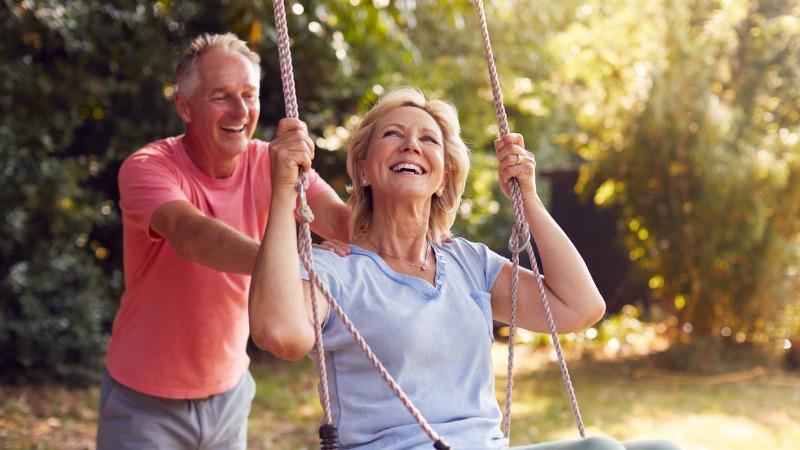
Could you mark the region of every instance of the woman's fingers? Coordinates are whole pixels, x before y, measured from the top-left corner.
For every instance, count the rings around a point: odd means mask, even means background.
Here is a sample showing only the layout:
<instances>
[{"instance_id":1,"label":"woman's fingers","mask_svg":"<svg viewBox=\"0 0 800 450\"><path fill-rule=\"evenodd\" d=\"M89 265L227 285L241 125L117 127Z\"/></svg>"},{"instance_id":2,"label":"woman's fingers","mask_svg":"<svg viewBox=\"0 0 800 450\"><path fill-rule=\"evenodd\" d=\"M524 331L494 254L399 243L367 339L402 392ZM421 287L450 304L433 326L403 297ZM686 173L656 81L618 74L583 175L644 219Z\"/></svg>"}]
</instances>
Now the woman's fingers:
<instances>
[{"instance_id":1,"label":"woman's fingers","mask_svg":"<svg viewBox=\"0 0 800 450\"><path fill-rule=\"evenodd\" d=\"M524 148L525 146L524 142L524 138L521 134L517 133L509 133L504 136L496 140L495 141L495 148L498 152L502 148L512 145L515 145Z\"/></svg>"},{"instance_id":2,"label":"woman's fingers","mask_svg":"<svg viewBox=\"0 0 800 450\"><path fill-rule=\"evenodd\" d=\"M498 168L499 178L501 182L501 189L506 196L509 196L509 183L512 177L518 180L523 194L535 193L535 173L536 161L534 155L524 148L524 140L521 135L514 133L510 133L494 142L499 163Z\"/></svg>"},{"instance_id":3,"label":"woman's fingers","mask_svg":"<svg viewBox=\"0 0 800 450\"><path fill-rule=\"evenodd\" d=\"M501 169L501 178L505 184L512 178L521 178L525 176L530 176L534 174L535 166L535 160L531 157L520 157L520 164L511 164L507 165Z\"/></svg>"}]
</instances>

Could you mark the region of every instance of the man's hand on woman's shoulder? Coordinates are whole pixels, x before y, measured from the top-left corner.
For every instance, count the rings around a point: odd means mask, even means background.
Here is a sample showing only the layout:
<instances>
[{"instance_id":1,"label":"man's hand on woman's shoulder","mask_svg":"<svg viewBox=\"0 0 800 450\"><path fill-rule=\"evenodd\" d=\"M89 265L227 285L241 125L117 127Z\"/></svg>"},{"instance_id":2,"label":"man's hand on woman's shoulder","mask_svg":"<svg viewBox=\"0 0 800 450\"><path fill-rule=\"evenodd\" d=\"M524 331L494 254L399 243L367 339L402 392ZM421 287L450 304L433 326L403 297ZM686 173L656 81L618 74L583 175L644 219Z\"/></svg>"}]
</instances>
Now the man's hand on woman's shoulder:
<instances>
[{"instance_id":1,"label":"man's hand on woman's shoulder","mask_svg":"<svg viewBox=\"0 0 800 450\"><path fill-rule=\"evenodd\" d=\"M334 239L329 240L325 240L320 244L315 244L315 247L321 248L332 252L342 257L349 255L352 252L348 244L341 241Z\"/></svg>"}]
</instances>

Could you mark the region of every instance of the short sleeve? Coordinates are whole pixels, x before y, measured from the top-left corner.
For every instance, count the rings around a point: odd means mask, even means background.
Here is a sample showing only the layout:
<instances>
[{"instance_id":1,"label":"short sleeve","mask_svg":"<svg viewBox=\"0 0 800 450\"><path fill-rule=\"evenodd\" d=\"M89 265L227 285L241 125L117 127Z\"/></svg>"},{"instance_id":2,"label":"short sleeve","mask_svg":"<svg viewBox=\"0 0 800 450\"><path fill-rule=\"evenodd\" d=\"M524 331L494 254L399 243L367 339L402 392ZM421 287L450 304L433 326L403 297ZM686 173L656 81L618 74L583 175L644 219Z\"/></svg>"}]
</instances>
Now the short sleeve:
<instances>
[{"instance_id":1,"label":"short sleeve","mask_svg":"<svg viewBox=\"0 0 800 450\"><path fill-rule=\"evenodd\" d=\"M157 240L162 238L150 230L150 222L152 215L158 207L168 202L180 200L188 201L187 195L181 190L178 169L162 156L145 150L141 150L128 158L121 167L118 178L120 193L120 204L123 214L123 221L126 226L132 226L144 232L152 239Z\"/></svg>"},{"instance_id":2,"label":"short sleeve","mask_svg":"<svg viewBox=\"0 0 800 450\"><path fill-rule=\"evenodd\" d=\"M484 244L480 243L471 242L462 238L456 239L460 245L464 245L469 248L476 258L476 263L483 272L483 279L485 292L489 292L503 267L509 260L495 252Z\"/></svg>"},{"instance_id":3,"label":"short sleeve","mask_svg":"<svg viewBox=\"0 0 800 450\"><path fill-rule=\"evenodd\" d=\"M337 300L342 292L342 280L338 270L338 265L342 261L337 261L340 257L334 253L323 249L313 248L313 254L314 272L318 277L331 295ZM310 281L310 277L307 269L301 260L299 267L302 280ZM329 309L328 314L323 323L323 328L329 323L330 319L334 313L332 309ZM317 296L317 300L321 302L326 301L320 292Z\"/></svg>"}]
</instances>

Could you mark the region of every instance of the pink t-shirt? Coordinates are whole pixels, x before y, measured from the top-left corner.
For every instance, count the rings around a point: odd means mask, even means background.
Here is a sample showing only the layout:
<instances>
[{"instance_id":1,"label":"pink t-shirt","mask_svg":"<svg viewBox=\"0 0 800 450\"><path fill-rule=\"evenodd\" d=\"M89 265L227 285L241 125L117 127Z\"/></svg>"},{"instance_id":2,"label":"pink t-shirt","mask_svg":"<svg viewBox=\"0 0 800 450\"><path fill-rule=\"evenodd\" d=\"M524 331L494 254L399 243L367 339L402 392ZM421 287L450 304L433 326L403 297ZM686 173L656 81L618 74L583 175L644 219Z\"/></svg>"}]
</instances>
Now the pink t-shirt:
<instances>
[{"instance_id":1,"label":"pink t-shirt","mask_svg":"<svg viewBox=\"0 0 800 450\"><path fill-rule=\"evenodd\" d=\"M125 292L115 319L105 363L111 376L124 385L146 394L170 398L201 398L227 391L236 384L249 364L245 346L249 335L247 299L250 276L220 272L188 260L178 254L171 244L150 229L151 216L160 205L177 200L188 201L208 216L223 222L260 242L267 221L271 192L269 168L268 143L254 139L238 161L231 177L216 180L200 172L185 152L182 135L151 143L128 157L120 169L119 180L123 226ZM331 189L313 170L309 174L308 200Z\"/></svg>"}]
</instances>

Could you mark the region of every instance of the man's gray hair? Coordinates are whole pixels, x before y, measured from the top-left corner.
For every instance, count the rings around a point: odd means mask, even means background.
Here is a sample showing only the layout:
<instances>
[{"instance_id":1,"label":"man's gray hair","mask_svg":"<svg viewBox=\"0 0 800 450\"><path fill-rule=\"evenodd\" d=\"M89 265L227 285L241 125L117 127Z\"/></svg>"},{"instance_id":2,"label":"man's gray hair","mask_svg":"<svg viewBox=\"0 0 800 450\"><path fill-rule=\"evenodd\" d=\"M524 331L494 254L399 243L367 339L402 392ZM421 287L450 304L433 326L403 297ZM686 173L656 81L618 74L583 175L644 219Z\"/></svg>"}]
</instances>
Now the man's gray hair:
<instances>
[{"instance_id":1,"label":"man's gray hair","mask_svg":"<svg viewBox=\"0 0 800 450\"><path fill-rule=\"evenodd\" d=\"M195 38L181 56L176 65L175 74L178 85L178 91L185 95L189 95L197 82L196 62L202 55L212 50L223 50L238 53L244 56L251 62L258 72L260 77L261 70L260 65L260 56L249 48L246 42L240 39L232 33L218 34L208 34L206 33Z\"/></svg>"}]
</instances>

